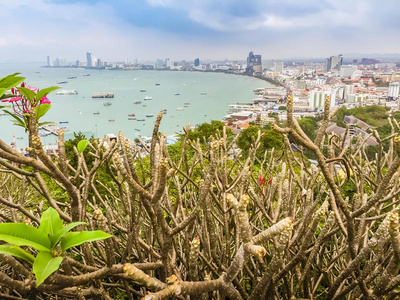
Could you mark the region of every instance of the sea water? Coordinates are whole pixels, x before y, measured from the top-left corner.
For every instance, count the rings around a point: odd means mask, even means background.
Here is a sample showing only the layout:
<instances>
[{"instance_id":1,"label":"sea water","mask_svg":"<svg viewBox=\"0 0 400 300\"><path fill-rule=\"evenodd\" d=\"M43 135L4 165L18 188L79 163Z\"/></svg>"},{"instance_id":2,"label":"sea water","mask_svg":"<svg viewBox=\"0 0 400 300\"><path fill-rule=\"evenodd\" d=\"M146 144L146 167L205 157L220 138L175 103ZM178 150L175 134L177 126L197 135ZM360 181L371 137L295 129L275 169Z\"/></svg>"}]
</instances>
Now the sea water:
<instances>
[{"instance_id":1,"label":"sea water","mask_svg":"<svg viewBox=\"0 0 400 300\"><path fill-rule=\"evenodd\" d=\"M56 91L49 94L48 97L52 104L52 109L40 120L55 122L59 128L66 126L70 129L66 134L66 139L73 138L73 132L82 132L88 137L100 138L109 133L118 134L119 130L128 138L132 140L140 136L151 136L155 120L159 111L166 109L167 111L161 122L160 131L167 135L171 135L181 132L183 127L189 123L193 126L213 120L222 120L228 109L229 104L251 102L255 97L253 90L257 88L270 86L267 82L251 77L217 73L172 71L120 70L101 70L78 68L45 68L37 64L0 64L0 78L18 71L25 78L27 84L41 89L52 86L58 86L65 90L78 90L78 95L56 95ZM10 145L15 135L18 148L23 148L27 146L27 135L23 128L12 125L11 117L2 115L0 119L0 138ZM92 98L92 94L101 92L113 93L115 98ZM54 134L42 138L43 144L49 144L56 143L57 138ZM135 119L143 119L146 121L128 120L128 114L135 114ZM104 106L104 102L111 102L111 106ZM147 96L152 97L152 100L143 100ZM141 104L133 103L141 100ZM175 110L184 107L182 111ZM146 115L155 115L147 118Z\"/></svg>"}]
</instances>

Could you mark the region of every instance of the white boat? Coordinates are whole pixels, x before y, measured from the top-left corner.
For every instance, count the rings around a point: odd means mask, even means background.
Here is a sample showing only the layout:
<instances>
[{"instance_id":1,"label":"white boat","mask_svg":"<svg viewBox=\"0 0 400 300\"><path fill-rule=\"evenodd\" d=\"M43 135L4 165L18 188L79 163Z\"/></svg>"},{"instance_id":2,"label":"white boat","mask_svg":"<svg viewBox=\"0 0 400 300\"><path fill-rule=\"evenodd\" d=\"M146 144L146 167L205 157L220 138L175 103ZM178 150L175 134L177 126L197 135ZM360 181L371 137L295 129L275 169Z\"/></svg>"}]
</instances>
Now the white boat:
<instances>
[{"instance_id":1,"label":"white boat","mask_svg":"<svg viewBox=\"0 0 400 300\"><path fill-rule=\"evenodd\" d=\"M96 114L100 114L100 112L98 111L97 111L92 114L98 115Z\"/></svg>"},{"instance_id":2,"label":"white boat","mask_svg":"<svg viewBox=\"0 0 400 300\"><path fill-rule=\"evenodd\" d=\"M150 96L147 96L143 99L146 100L151 100L154 99Z\"/></svg>"},{"instance_id":3,"label":"white boat","mask_svg":"<svg viewBox=\"0 0 400 300\"><path fill-rule=\"evenodd\" d=\"M175 95L180 95L180 92L176 92Z\"/></svg>"},{"instance_id":4,"label":"white boat","mask_svg":"<svg viewBox=\"0 0 400 300\"><path fill-rule=\"evenodd\" d=\"M57 91L56 94L57 95L74 95L78 94L77 90L59 90L61 91Z\"/></svg>"},{"instance_id":5,"label":"white boat","mask_svg":"<svg viewBox=\"0 0 400 300\"><path fill-rule=\"evenodd\" d=\"M110 118L109 121L110 122L114 122L116 120L114 118Z\"/></svg>"},{"instance_id":6,"label":"white boat","mask_svg":"<svg viewBox=\"0 0 400 300\"><path fill-rule=\"evenodd\" d=\"M184 109L184 107L179 107L175 109L178 111L183 111Z\"/></svg>"},{"instance_id":7,"label":"white boat","mask_svg":"<svg viewBox=\"0 0 400 300\"><path fill-rule=\"evenodd\" d=\"M154 115L152 114L147 114L146 117L154 117Z\"/></svg>"},{"instance_id":8,"label":"white boat","mask_svg":"<svg viewBox=\"0 0 400 300\"><path fill-rule=\"evenodd\" d=\"M135 101L134 104L141 104L143 102L139 101Z\"/></svg>"},{"instance_id":9,"label":"white boat","mask_svg":"<svg viewBox=\"0 0 400 300\"><path fill-rule=\"evenodd\" d=\"M207 95L207 92L204 92L204 91L199 94L203 95Z\"/></svg>"},{"instance_id":10,"label":"white boat","mask_svg":"<svg viewBox=\"0 0 400 300\"><path fill-rule=\"evenodd\" d=\"M110 106L111 104L111 102L104 102L103 105L106 106Z\"/></svg>"}]
</instances>

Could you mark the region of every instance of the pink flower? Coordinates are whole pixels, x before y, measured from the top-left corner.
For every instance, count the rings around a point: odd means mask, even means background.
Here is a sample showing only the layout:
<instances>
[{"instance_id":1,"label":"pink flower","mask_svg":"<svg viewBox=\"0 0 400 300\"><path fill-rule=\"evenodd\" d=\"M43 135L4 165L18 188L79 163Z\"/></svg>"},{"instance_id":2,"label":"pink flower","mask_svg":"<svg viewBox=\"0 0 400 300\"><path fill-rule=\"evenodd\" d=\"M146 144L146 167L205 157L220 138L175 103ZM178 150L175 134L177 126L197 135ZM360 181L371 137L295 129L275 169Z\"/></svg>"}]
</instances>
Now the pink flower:
<instances>
[{"instance_id":1,"label":"pink flower","mask_svg":"<svg viewBox=\"0 0 400 300\"><path fill-rule=\"evenodd\" d=\"M45 96L41 98L40 101L43 101L48 100L47 96Z\"/></svg>"},{"instance_id":2,"label":"pink flower","mask_svg":"<svg viewBox=\"0 0 400 300\"><path fill-rule=\"evenodd\" d=\"M37 90L37 88L29 86L27 86L25 87L33 91Z\"/></svg>"},{"instance_id":3,"label":"pink flower","mask_svg":"<svg viewBox=\"0 0 400 300\"><path fill-rule=\"evenodd\" d=\"M266 178L261 176L260 174L259 179L259 184L262 186L266 185L265 184Z\"/></svg>"},{"instance_id":4,"label":"pink flower","mask_svg":"<svg viewBox=\"0 0 400 300\"><path fill-rule=\"evenodd\" d=\"M51 101L42 101L43 100L39 101L42 103L40 104L51 104Z\"/></svg>"},{"instance_id":5,"label":"pink flower","mask_svg":"<svg viewBox=\"0 0 400 300\"><path fill-rule=\"evenodd\" d=\"M274 178L270 178L268 182L269 183L271 183L273 179Z\"/></svg>"},{"instance_id":6,"label":"pink flower","mask_svg":"<svg viewBox=\"0 0 400 300\"><path fill-rule=\"evenodd\" d=\"M23 81L21 84L21 87L25 87L25 83Z\"/></svg>"},{"instance_id":7,"label":"pink flower","mask_svg":"<svg viewBox=\"0 0 400 300\"><path fill-rule=\"evenodd\" d=\"M2 102L9 102L9 99L4 99L2 100L0 101Z\"/></svg>"},{"instance_id":8,"label":"pink flower","mask_svg":"<svg viewBox=\"0 0 400 300\"><path fill-rule=\"evenodd\" d=\"M15 102L20 100L22 98L20 97L14 97L10 99L9 102Z\"/></svg>"}]
</instances>

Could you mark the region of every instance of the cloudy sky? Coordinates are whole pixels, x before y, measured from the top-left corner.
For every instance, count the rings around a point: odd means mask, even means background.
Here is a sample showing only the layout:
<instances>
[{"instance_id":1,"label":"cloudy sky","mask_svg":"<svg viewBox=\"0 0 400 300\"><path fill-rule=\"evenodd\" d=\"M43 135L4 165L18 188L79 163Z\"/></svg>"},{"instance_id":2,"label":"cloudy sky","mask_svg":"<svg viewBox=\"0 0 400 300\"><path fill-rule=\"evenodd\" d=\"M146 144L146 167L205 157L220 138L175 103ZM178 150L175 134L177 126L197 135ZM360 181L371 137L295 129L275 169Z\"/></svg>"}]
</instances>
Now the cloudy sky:
<instances>
[{"instance_id":1,"label":"cloudy sky","mask_svg":"<svg viewBox=\"0 0 400 300\"><path fill-rule=\"evenodd\" d=\"M0 62L27 61L45 61L47 56L64 58L68 61L85 60L85 53L90 52L104 61L118 61L138 59L142 61L160 58L169 58L176 60L199 58L204 59L245 59L249 51L262 55L263 59L277 59L299 57L325 57L342 53L400 53L400 31L399 4L398 0L198 0L0 0Z\"/></svg>"}]
</instances>

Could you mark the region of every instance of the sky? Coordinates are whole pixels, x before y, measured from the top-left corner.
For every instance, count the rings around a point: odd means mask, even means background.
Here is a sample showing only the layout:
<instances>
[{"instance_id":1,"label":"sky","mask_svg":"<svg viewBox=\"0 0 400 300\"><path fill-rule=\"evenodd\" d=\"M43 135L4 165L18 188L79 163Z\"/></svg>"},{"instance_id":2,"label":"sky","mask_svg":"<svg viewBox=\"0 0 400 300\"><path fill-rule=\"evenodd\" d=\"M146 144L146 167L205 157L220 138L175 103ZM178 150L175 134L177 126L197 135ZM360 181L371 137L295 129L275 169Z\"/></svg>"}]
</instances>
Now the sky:
<instances>
[{"instance_id":1,"label":"sky","mask_svg":"<svg viewBox=\"0 0 400 300\"><path fill-rule=\"evenodd\" d=\"M90 52L104 61L111 62L138 59L142 61L169 58L173 60L192 60L198 57L202 60L245 60L250 50L264 59L321 58L339 54L358 53L400 53L400 24L398 0L196 0L0 0L0 62L43 62L49 55L53 60L57 57L72 61L86 61L86 52Z\"/></svg>"}]
</instances>

